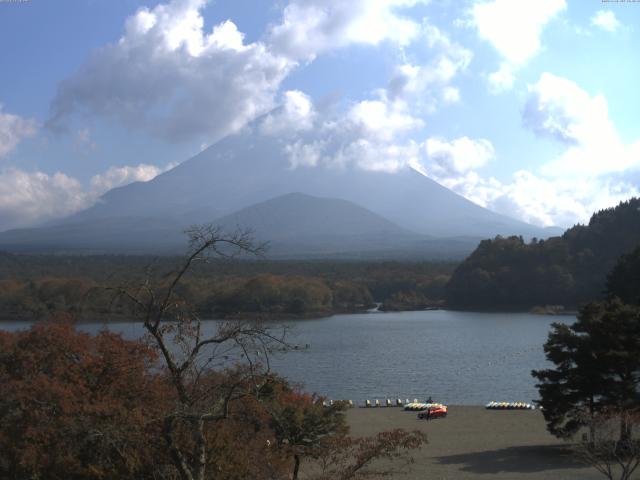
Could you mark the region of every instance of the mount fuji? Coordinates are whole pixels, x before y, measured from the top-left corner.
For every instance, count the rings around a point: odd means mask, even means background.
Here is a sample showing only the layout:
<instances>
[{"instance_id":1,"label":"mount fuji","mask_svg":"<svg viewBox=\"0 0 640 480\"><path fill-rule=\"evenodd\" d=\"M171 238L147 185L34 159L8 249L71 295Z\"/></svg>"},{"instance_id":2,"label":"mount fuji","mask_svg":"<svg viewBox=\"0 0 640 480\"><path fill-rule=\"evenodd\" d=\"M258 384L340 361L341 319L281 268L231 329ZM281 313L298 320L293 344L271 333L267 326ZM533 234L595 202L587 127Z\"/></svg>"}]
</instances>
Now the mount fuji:
<instances>
[{"instance_id":1,"label":"mount fuji","mask_svg":"<svg viewBox=\"0 0 640 480\"><path fill-rule=\"evenodd\" d=\"M184 251L186 240L182 232L189 225L197 223L216 223L228 229L239 227L251 228L258 240L270 242L269 256L278 257L416 257L429 258L462 257L474 249L479 239L501 235L518 235L543 238L560 233L561 229L537 227L491 211L475 204L408 166L394 173L366 170L353 165L337 166L291 166L282 140L246 131L221 140L187 161L147 182L138 182L110 190L92 207L51 224L34 228L12 230L0 233L0 249L11 251L66 252L75 253L175 253Z\"/></svg>"}]
</instances>

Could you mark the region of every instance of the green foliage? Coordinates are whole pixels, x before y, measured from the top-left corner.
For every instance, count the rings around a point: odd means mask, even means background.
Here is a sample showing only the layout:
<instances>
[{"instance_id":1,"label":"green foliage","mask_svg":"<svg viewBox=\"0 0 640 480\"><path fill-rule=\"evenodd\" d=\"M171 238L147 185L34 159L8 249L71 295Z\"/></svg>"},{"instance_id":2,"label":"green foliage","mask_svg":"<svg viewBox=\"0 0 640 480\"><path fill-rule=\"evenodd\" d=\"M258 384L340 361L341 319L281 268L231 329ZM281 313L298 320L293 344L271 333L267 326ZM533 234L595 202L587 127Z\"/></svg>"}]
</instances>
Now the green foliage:
<instances>
[{"instance_id":1,"label":"green foliage","mask_svg":"<svg viewBox=\"0 0 640 480\"><path fill-rule=\"evenodd\" d=\"M455 308L493 310L519 310L548 305L563 305L569 307L576 307L589 301L603 298L607 273L611 270L619 256L629 252L640 244L640 198L620 203L617 207L595 213L587 226L578 225L570 229L561 237L553 237L545 241L533 239L529 244L520 237L503 238L499 236L492 240L484 240L470 256L456 268L447 286L446 299L448 305Z\"/></svg>"},{"instance_id":2,"label":"green foliage","mask_svg":"<svg viewBox=\"0 0 640 480\"><path fill-rule=\"evenodd\" d=\"M640 246L628 255L623 255L618 261L613 269L607 278L607 293L611 296L615 296L619 298L624 302L630 304L640 305Z\"/></svg>"},{"instance_id":3,"label":"green foliage","mask_svg":"<svg viewBox=\"0 0 640 480\"><path fill-rule=\"evenodd\" d=\"M617 298L603 303L591 303L582 308L575 323L570 326L555 324L544 347L547 358L556 368L533 371L532 375L539 381L537 386L541 397L540 403L550 432L558 436L571 436L595 414L606 408L625 410L640 407L640 307L622 304Z\"/></svg>"}]
</instances>

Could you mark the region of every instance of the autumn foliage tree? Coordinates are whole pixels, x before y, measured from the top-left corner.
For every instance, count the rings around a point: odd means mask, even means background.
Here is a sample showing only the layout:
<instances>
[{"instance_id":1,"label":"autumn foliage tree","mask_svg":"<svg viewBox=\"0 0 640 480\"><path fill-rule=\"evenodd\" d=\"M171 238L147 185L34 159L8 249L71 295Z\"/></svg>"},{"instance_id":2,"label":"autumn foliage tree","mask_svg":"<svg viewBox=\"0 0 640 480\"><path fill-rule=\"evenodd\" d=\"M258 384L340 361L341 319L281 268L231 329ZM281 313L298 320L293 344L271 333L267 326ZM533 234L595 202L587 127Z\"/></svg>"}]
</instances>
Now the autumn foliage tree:
<instances>
[{"instance_id":1,"label":"autumn foliage tree","mask_svg":"<svg viewBox=\"0 0 640 480\"><path fill-rule=\"evenodd\" d=\"M324 407L319 398L300 392L269 372L269 355L274 347L287 349L282 332L276 332L254 321L201 322L197 311L183 296L182 282L198 262L206 261L208 255L223 256L260 253L246 233L225 236L216 227L204 226L190 230L191 252L175 272L154 281L149 279L108 289L120 306L124 303L148 333L143 340L129 341L107 331L93 336L78 331L69 323L38 324L28 331L0 334L0 477L19 480L52 479L135 479L196 480L287 479L299 472L302 457L311 457L317 462L332 455L345 461L336 478L354 478L377 457L393 458L421 445L420 435L398 431L368 439L349 439L340 406ZM340 454L348 451L355 456L350 463Z\"/></svg>"},{"instance_id":2,"label":"autumn foliage tree","mask_svg":"<svg viewBox=\"0 0 640 480\"><path fill-rule=\"evenodd\" d=\"M347 406L342 402L337 402L327 406L321 397L292 389L283 381L276 384L275 392L271 401L265 402L265 407L269 413L270 419L270 424L274 431L276 440L279 446L288 449L293 457L292 479L297 480L302 459L306 457L317 457L321 442L327 438L343 437L348 431L344 415Z\"/></svg>"},{"instance_id":3,"label":"autumn foliage tree","mask_svg":"<svg viewBox=\"0 0 640 480\"><path fill-rule=\"evenodd\" d=\"M149 373L149 368L157 363L155 351L140 343L124 340L118 335L104 331L95 336L79 332L69 323L37 324L29 330L12 333L0 331L0 383L2 390L0 397L0 477L15 479L85 479L139 479L150 478L166 469L166 453L161 443L148 441L159 436L162 414L172 396L162 376Z\"/></svg>"}]
</instances>

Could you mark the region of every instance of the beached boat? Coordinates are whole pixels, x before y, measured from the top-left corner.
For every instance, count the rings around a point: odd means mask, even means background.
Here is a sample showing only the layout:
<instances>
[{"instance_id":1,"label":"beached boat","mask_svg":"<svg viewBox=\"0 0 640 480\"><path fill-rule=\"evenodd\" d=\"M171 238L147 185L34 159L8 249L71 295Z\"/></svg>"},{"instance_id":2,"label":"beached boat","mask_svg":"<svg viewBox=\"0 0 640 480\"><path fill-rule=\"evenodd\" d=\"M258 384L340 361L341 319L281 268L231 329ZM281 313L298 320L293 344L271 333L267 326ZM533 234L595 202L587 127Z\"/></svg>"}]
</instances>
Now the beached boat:
<instances>
[{"instance_id":1,"label":"beached boat","mask_svg":"<svg viewBox=\"0 0 640 480\"><path fill-rule=\"evenodd\" d=\"M486 409L501 410L531 410L535 409L535 406L531 404L523 402L499 402L493 401L488 403L485 407Z\"/></svg>"}]
</instances>

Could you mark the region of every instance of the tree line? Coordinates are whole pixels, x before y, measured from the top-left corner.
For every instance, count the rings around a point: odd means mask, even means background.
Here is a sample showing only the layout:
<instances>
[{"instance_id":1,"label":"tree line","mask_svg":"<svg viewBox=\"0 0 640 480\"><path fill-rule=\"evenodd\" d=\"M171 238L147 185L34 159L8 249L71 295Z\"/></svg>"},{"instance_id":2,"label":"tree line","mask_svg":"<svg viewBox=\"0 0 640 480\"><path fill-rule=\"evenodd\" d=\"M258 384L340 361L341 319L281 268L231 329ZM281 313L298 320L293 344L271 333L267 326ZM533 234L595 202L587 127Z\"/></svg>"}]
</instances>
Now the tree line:
<instances>
[{"instance_id":1,"label":"tree line","mask_svg":"<svg viewBox=\"0 0 640 480\"><path fill-rule=\"evenodd\" d=\"M484 240L470 256L456 268L446 288L446 304L452 308L489 310L528 310L536 306L559 305L572 309L592 300L604 298L606 278L620 256L629 253L640 244L640 199L634 198L615 207L597 212L592 216L588 225L578 225L568 230L560 237L553 237L546 240L533 239L528 243L521 237L497 237L492 240Z\"/></svg>"},{"instance_id":2,"label":"tree line","mask_svg":"<svg viewBox=\"0 0 640 480\"><path fill-rule=\"evenodd\" d=\"M229 261L215 258L211 263L194 266L180 284L181 293L205 316L212 318L246 317L260 315L267 318L318 316L342 312L361 311L372 307L375 302L384 303L388 310L409 309L442 304L445 286L454 267L452 263L356 262ZM128 306L112 296L105 287L129 283L134 284L150 277L161 284L179 263L179 258L169 257L69 256L34 256L3 254L0 258L0 319L41 319L59 312L69 313L79 318L96 320L131 316Z\"/></svg>"}]
</instances>

